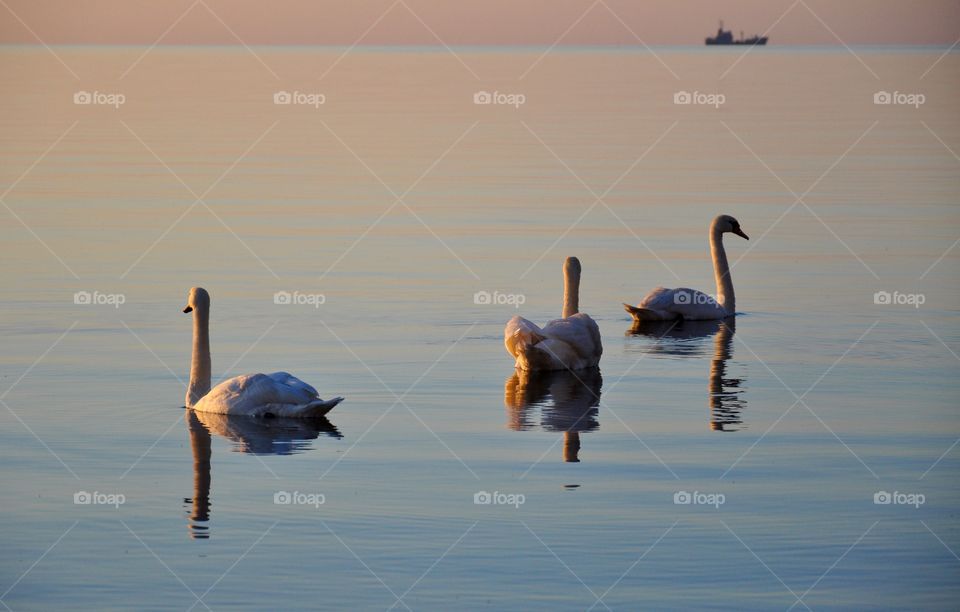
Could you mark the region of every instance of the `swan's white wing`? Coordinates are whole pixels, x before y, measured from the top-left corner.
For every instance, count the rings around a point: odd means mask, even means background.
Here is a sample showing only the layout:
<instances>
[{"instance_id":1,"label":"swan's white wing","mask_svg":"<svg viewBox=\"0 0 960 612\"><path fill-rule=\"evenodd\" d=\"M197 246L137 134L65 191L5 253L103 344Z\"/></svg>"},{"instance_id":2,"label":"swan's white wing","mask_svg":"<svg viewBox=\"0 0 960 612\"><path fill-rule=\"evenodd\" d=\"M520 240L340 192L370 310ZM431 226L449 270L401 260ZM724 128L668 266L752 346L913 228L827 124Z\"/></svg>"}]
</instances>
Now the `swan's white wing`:
<instances>
[{"instance_id":1,"label":"swan's white wing","mask_svg":"<svg viewBox=\"0 0 960 612\"><path fill-rule=\"evenodd\" d=\"M286 372L277 372L266 375L279 385L284 385L301 392L304 398L309 398L305 401L311 401L319 397L317 390L310 385L290 374Z\"/></svg>"},{"instance_id":2,"label":"swan's white wing","mask_svg":"<svg viewBox=\"0 0 960 612\"><path fill-rule=\"evenodd\" d=\"M263 412L271 412L271 407L288 406L302 406L318 400L316 392L312 387L290 375L285 373L266 375L258 373L238 376L224 381L217 385L194 406L194 410L230 414L247 414L256 416Z\"/></svg>"},{"instance_id":3,"label":"swan's white wing","mask_svg":"<svg viewBox=\"0 0 960 612\"><path fill-rule=\"evenodd\" d=\"M519 356L521 346L529 346L534 345L543 340L544 336L543 331L540 327L528 320L518 315L510 319L506 325L504 332L504 342L506 350L515 358Z\"/></svg>"},{"instance_id":4,"label":"swan's white wing","mask_svg":"<svg viewBox=\"0 0 960 612\"><path fill-rule=\"evenodd\" d=\"M602 350L599 327L591 317L584 313L579 313L566 318L551 321L543 328L542 333L549 338L561 341L568 345L582 358L595 358L599 360ZM596 365L595 361L592 365Z\"/></svg>"},{"instance_id":5,"label":"swan's white wing","mask_svg":"<svg viewBox=\"0 0 960 612\"><path fill-rule=\"evenodd\" d=\"M661 287L652 290L640 303L638 307L658 312L666 318L681 318L689 320L712 320L724 318L728 315L725 309L711 296L700 291L688 288L676 288L672 289Z\"/></svg>"}]
</instances>

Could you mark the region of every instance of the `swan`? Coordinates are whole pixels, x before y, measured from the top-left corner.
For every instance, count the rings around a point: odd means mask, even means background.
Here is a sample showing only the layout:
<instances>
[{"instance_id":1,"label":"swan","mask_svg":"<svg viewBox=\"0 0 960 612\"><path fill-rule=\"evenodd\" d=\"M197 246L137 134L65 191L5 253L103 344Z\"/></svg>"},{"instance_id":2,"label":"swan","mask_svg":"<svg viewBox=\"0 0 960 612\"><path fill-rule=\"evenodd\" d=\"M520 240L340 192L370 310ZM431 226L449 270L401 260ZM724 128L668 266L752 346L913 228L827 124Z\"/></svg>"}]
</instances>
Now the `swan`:
<instances>
[{"instance_id":1,"label":"swan","mask_svg":"<svg viewBox=\"0 0 960 612\"><path fill-rule=\"evenodd\" d=\"M507 323L504 333L504 342L507 352L516 359L515 367L524 370L576 370L598 366L602 351L601 338L597 323L587 314L579 313L579 286L582 266L576 257L568 257L564 264L564 300L562 318L548 322L542 329L530 321L516 315Z\"/></svg>"},{"instance_id":2,"label":"swan","mask_svg":"<svg viewBox=\"0 0 960 612\"><path fill-rule=\"evenodd\" d=\"M735 315L735 296L729 267L722 239L723 233L732 233L749 240L748 236L743 232L737 219L729 215L719 215L713 221L710 227L710 244L716 284L716 299L709 295L699 291L687 288L672 289L661 287L654 288L636 307L623 303L625 310L637 321L686 319L684 320L716 320Z\"/></svg>"},{"instance_id":3,"label":"swan","mask_svg":"<svg viewBox=\"0 0 960 612\"><path fill-rule=\"evenodd\" d=\"M286 372L247 374L234 377L220 383L211 389L211 364L209 340L209 318L210 298L206 289L195 287L190 290L184 313L193 313L193 346L190 379L185 401L186 407L201 412L260 417L290 417L303 418L323 416L344 399L340 396L329 400L319 399L316 389Z\"/></svg>"}]
</instances>

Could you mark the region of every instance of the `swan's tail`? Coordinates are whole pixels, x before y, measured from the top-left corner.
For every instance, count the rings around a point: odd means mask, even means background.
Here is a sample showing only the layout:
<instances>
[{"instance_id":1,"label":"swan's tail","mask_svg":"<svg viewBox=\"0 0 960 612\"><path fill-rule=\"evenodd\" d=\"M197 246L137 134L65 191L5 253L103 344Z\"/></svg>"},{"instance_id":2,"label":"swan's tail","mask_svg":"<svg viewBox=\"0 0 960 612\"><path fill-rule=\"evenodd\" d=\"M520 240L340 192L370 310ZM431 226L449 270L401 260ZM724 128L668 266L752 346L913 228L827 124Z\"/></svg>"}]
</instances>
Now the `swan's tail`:
<instances>
[{"instance_id":1,"label":"swan's tail","mask_svg":"<svg viewBox=\"0 0 960 612\"><path fill-rule=\"evenodd\" d=\"M660 312L645 308L638 307L623 303L624 309L632 316L635 321L661 321L667 319Z\"/></svg>"},{"instance_id":2,"label":"swan's tail","mask_svg":"<svg viewBox=\"0 0 960 612\"><path fill-rule=\"evenodd\" d=\"M326 415L329 412L337 405L345 399L342 397L337 397L327 400L317 400L306 405L303 411L302 415L306 417L318 417Z\"/></svg>"}]
</instances>

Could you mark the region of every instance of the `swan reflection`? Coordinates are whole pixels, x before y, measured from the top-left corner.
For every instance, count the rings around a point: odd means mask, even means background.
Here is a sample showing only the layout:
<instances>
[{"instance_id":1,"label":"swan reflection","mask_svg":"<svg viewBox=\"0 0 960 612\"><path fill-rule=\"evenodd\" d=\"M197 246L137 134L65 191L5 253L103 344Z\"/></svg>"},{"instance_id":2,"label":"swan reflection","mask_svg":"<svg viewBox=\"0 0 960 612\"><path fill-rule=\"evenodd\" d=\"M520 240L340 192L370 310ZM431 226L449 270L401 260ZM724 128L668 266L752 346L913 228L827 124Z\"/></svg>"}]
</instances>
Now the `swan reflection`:
<instances>
[{"instance_id":1,"label":"swan reflection","mask_svg":"<svg viewBox=\"0 0 960 612\"><path fill-rule=\"evenodd\" d=\"M746 381L742 378L727 377L727 362L731 360L733 353L733 340L736 324L733 317L722 321L635 322L626 335L647 337L656 340L643 351L654 355L681 357L707 356L709 346L702 340L713 335L713 348L708 387L709 406L711 410L710 427L716 431L738 431L742 426L741 413L747 402L742 396Z\"/></svg>"},{"instance_id":2,"label":"swan reflection","mask_svg":"<svg viewBox=\"0 0 960 612\"><path fill-rule=\"evenodd\" d=\"M265 419L198 412L186 408L186 415L193 458L194 484L192 498L185 498L184 503L188 508L188 526L193 539L209 539L210 502L212 433L233 441L232 451L258 455L292 455L312 449L312 441L323 435L335 438L343 438L336 427L325 418L281 418Z\"/></svg>"},{"instance_id":3,"label":"swan reflection","mask_svg":"<svg viewBox=\"0 0 960 612\"><path fill-rule=\"evenodd\" d=\"M514 431L535 430L564 433L563 457L565 462L579 462L580 433L593 431L599 428L598 417L602 379L598 367L574 372L564 370L534 372L518 370L505 383L505 404L507 412L507 426Z\"/></svg>"}]
</instances>

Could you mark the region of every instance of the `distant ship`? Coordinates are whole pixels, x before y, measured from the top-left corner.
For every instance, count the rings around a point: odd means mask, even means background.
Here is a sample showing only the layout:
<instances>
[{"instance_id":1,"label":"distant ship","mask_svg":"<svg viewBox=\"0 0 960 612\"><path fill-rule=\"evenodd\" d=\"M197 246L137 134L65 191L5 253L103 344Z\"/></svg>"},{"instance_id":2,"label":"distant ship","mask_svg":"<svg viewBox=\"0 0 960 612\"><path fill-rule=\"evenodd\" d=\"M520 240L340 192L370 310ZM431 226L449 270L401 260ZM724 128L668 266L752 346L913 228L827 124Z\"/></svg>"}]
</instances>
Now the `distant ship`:
<instances>
[{"instance_id":1,"label":"distant ship","mask_svg":"<svg viewBox=\"0 0 960 612\"><path fill-rule=\"evenodd\" d=\"M755 35L750 38L744 38L742 30L740 39L736 40L733 38L732 31L723 31L723 22L720 20L719 28L716 36L706 38L705 45L764 45L768 42L768 37Z\"/></svg>"}]
</instances>

